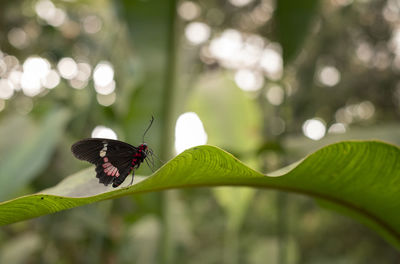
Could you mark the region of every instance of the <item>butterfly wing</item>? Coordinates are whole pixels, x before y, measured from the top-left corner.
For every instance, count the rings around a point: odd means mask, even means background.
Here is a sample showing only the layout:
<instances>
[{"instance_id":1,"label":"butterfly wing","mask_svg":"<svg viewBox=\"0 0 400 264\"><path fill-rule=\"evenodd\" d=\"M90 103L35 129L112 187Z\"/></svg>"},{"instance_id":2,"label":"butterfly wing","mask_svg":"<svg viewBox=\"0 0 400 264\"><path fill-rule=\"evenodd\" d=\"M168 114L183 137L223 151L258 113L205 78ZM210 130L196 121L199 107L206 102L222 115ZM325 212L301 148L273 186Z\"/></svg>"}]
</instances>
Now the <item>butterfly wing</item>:
<instances>
[{"instance_id":1,"label":"butterfly wing","mask_svg":"<svg viewBox=\"0 0 400 264\"><path fill-rule=\"evenodd\" d=\"M118 185L114 184L112 185L115 187L122 183L132 170L131 165L132 158L137 152L137 148L127 143L116 140L97 138L90 138L79 141L72 145L71 150L75 157L79 159L84 160L96 165L96 177L99 178L99 182L107 185L113 182L118 178Z\"/></svg>"}]
</instances>

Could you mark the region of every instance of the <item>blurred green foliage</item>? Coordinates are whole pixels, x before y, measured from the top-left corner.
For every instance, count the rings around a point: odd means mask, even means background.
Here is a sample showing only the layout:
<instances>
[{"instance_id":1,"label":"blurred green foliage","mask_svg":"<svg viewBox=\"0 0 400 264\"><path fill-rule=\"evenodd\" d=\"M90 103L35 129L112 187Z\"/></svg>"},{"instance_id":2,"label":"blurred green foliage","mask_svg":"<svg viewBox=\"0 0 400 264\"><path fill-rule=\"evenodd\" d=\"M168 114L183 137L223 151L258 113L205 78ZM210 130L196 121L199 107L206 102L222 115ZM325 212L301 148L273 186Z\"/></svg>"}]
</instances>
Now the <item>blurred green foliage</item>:
<instances>
[{"instance_id":1,"label":"blurred green foliage","mask_svg":"<svg viewBox=\"0 0 400 264\"><path fill-rule=\"evenodd\" d=\"M400 92L398 84L399 56L398 24L400 8L396 1L331 0L327 1L245 0L219 1L123 1L91 0L73 1L19 0L0 2L0 80L15 80L10 77L12 71L22 72L24 63L30 55L45 58L53 69L59 72L58 64L62 58L69 57L78 62L89 64L92 70L102 61L108 61L114 68L115 91L107 96L98 93L92 78L62 79L54 89L44 88L32 97L26 89L13 83L15 90L10 98L9 83L0 82L0 134L4 138L0 144L0 163L24 173L5 174L1 168L0 183L13 181L13 188L1 193L2 197L13 197L36 192L54 185L87 165L73 159L69 149L74 141L89 136L95 126L102 125L112 128L122 140L138 145L151 114L157 119L145 141L166 161L173 155L174 129L176 119L182 112L195 111L203 122L210 143L226 149L253 167L268 172L293 162L328 143L340 139L377 138L398 144ZM400 259L398 253L374 233L352 220L321 209L310 199L296 195L286 195L272 191L255 191L240 204L241 212L235 212L218 193L208 189L194 189L176 192L138 195L99 203L4 227L0 231L0 263L266 263L396 263ZM322 140L314 141L302 135L302 125L311 118L321 118L328 129L340 122L347 131L342 134L327 134ZM238 41L240 48L217 44L224 35ZM201 22L194 35L190 35L189 27L194 22ZM201 42L193 42L206 32L210 35ZM144 175L151 172L144 166L138 173ZM237 228L229 231L226 224L233 222ZM247 60L253 58L265 58L264 63ZM235 196L236 190L222 197ZM275 68L271 69L271 62L277 59ZM250 85L251 91L242 90Z\"/></svg>"}]
</instances>

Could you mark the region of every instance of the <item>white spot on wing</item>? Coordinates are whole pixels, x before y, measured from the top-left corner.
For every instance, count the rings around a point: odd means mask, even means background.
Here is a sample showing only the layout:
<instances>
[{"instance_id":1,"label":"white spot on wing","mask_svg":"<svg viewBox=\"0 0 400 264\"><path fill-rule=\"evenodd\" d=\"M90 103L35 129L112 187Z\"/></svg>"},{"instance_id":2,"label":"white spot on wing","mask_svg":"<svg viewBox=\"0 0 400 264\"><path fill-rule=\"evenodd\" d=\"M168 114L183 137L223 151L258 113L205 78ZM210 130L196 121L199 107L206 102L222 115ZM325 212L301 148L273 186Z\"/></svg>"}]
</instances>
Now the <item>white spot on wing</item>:
<instances>
[{"instance_id":1,"label":"white spot on wing","mask_svg":"<svg viewBox=\"0 0 400 264\"><path fill-rule=\"evenodd\" d=\"M101 156L102 158L106 156L106 153L108 144L106 142L105 144L104 142L103 147L101 150L99 156L100 154L100 158Z\"/></svg>"}]
</instances>

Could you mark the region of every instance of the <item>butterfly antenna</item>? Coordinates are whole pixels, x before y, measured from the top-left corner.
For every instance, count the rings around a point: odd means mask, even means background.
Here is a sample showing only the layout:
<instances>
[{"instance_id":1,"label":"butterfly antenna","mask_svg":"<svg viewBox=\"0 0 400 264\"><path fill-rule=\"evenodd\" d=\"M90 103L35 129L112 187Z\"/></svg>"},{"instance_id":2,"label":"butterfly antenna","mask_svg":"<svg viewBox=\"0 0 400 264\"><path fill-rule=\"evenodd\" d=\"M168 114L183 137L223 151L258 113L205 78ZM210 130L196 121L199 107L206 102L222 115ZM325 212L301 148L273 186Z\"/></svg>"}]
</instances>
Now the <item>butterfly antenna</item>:
<instances>
[{"instance_id":1,"label":"butterfly antenna","mask_svg":"<svg viewBox=\"0 0 400 264\"><path fill-rule=\"evenodd\" d=\"M144 139L146 134L152 125L153 121L154 121L154 117L152 116L149 126L148 126L143 135L143 139L142 142L144 142Z\"/></svg>"}]
</instances>

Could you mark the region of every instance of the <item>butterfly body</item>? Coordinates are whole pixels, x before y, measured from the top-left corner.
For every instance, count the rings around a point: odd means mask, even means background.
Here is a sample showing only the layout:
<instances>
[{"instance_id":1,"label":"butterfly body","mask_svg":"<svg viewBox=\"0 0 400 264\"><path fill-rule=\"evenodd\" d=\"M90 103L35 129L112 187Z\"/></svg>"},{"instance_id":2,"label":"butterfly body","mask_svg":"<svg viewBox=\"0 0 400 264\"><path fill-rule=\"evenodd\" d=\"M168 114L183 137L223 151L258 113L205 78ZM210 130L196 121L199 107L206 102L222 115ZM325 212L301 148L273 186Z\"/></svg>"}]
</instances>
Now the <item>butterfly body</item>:
<instances>
[{"instance_id":1,"label":"butterfly body","mask_svg":"<svg viewBox=\"0 0 400 264\"><path fill-rule=\"evenodd\" d=\"M133 171L132 182L134 175L134 170L140 167L141 163L145 160L149 153L148 146L144 143L136 147L124 142L116 140L100 138L88 138L77 142L71 146L71 150L76 158L90 162L96 166L96 177L99 178L99 182L107 186L110 182L114 188L122 184L129 174Z\"/></svg>"}]
</instances>

